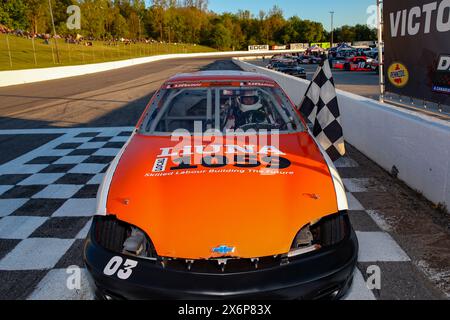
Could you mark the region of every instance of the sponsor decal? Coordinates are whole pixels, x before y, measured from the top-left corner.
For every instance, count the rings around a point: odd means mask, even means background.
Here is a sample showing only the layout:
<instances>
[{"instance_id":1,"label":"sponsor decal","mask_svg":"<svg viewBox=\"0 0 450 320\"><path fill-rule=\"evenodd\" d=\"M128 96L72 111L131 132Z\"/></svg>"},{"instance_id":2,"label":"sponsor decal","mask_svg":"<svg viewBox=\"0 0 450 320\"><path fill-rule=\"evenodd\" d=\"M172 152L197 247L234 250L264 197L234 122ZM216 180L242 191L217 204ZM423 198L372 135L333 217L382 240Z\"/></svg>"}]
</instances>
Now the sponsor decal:
<instances>
[{"instance_id":1,"label":"sponsor decal","mask_svg":"<svg viewBox=\"0 0 450 320\"><path fill-rule=\"evenodd\" d=\"M393 85L399 88L406 86L409 80L409 72L405 65L402 65L404 64L397 62L393 62L388 69L388 78L392 85Z\"/></svg>"},{"instance_id":2,"label":"sponsor decal","mask_svg":"<svg viewBox=\"0 0 450 320\"><path fill-rule=\"evenodd\" d=\"M436 68L436 70L433 76L433 83L432 90L439 93L443 93L450 94L450 57L449 53L444 55L440 55Z\"/></svg>"},{"instance_id":3,"label":"sponsor decal","mask_svg":"<svg viewBox=\"0 0 450 320\"><path fill-rule=\"evenodd\" d=\"M152 173L145 174L147 177L171 175L182 175L198 173L257 173L270 175L277 174L290 174L292 173L279 171L291 167L291 161L284 157L286 154L277 147L270 145L259 146L251 145L228 145L212 144L207 146L201 145L194 146L188 145L181 148L173 147L161 148L159 153L153 163ZM226 169L225 166L232 166L233 168Z\"/></svg>"},{"instance_id":4,"label":"sponsor decal","mask_svg":"<svg viewBox=\"0 0 450 320\"><path fill-rule=\"evenodd\" d=\"M199 165L205 168L221 168L230 165L239 168L253 168L263 166L272 169L283 169L287 168L292 164L289 160L279 155L286 155L275 146L263 146L258 149L255 145L250 145L241 146L235 145L221 145L213 144L206 147L202 145L196 146L185 146L181 149L174 151L174 148L161 148L161 154L157 157L170 157L174 165L170 167L170 170L197 169Z\"/></svg>"},{"instance_id":5,"label":"sponsor decal","mask_svg":"<svg viewBox=\"0 0 450 320\"><path fill-rule=\"evenodd\" d=\"M248 46L248 51L262 51L266 50L267 52L269 49L269 45L252 45Z\"/></svg>"},{"instance_id":6,"label":"sponsor decal","mask_svg":"<svg viewBox=\"0 0 450 320\"><path fill-rule=\"evenodd\" d=\"M168 158L159 158L155 160L152 172L164 172L167 164Z\"/></svg>"},{"instance_id":7,"label":"sponsor decal","mask_svg":"<svg viewBox=\"0 0 450 320\"><path fill-rule=\"evenodd\" d=\"M173 84L167 85L166 89L175 89L192 88L201 87L204 85L201 83L177 83Z\"/></svg>"},{"instance_id":8,"label":"sponsor decal","mask_svg":"<svg viewBox=\"0 0 450 320\"><path fill-rule=\"evenodd\" d=\"M234 252L235 251L235 247L231 247L224 245L223 245L216 247L212 248L212 252L216 254L222 255L226 255Z\"/></svg>"},{"instance_id":9,"label":"sponsor decal","mask_svg":"<svg viewBox=\"0 0 450 320\"><path fill-rule=\"evenodd\" d=\"M390 31L390 36L393 38L400 37L415 36L419 34L424 35L432 33L444 33L450 31L450 21L448 12L450 8L450 1L446 0L442 0L440 1L435 1L393 12L389 12Z\"/></svg>"},{"instance_id":10,"label":"sponsor decal","mask_svg":"<svg viewBox=\"0 0 450 320\"><path fill-rule=\"evenodd\" d=\"M275 87L275 85L271 83L265 82L246 82L239 84L242 86L248 86L265 87Z\"/></svg>"}]
</instances>

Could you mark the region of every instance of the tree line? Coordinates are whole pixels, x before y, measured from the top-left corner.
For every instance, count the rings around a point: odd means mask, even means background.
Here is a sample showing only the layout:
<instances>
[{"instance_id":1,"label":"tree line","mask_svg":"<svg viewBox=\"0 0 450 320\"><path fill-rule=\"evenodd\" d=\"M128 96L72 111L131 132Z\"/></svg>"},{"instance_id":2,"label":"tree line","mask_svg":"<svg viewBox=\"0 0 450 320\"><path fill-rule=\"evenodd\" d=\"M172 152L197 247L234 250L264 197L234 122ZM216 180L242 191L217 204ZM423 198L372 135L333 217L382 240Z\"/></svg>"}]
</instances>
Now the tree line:
<instances>
[{"instance_id":1,"label":"tree line","mask_svg":"<svg viewBox=\"0 0 450 320\"><path fill-rule=\"evenodd\" d=\"M267 12L261 11L256 15L242 9L234 13L225 13L219 14L208 10L208 0L153 0L147 7L144 0L51 0L56 29L59 36L79 33L86 37L98 39L153 39L159 41L174 43L191 43L205 45L221 50L244 49L249 45L263 44L280 45L293 43L330 42L331 34L326 31L321 23L302 19L297 16L285 18L282 10L277 5ZM48 0L0 0L0 24L14 30L23 30L33 33L51 33L51 24ZM334 42L346 42L376 40L376 31L364 25L343 26L334 30ZM69 5L78 5L81 10L81 30L69 30L66 25L68 15L66 11Z\"/></svg>"}]
</instances>

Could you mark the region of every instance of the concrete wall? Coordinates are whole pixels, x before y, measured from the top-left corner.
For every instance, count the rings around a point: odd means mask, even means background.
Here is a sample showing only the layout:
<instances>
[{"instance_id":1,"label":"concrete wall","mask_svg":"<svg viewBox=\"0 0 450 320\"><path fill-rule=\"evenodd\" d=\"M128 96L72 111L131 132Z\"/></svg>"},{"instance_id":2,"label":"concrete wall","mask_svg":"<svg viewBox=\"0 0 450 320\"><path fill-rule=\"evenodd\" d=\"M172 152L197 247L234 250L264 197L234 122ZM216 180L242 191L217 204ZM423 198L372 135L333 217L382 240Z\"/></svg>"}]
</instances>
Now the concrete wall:
<instances>
[{"instance_id":1,"label":"concrete wall","mask_svg":"<svg viewBox=\"0 0 450 320\"><path fill-rule=\"evenodd\" d=\"M192 58L201 57L232 57L244 55L273 55L274 51L232 51L228 52L216 52L206 53L184 54L172 54L147 57L109 62L82 65L58 67L30 69L6 71L0 71L0 87L50 80L83 75L122 68L151 62L170 59ZM280 50L275 53L282 53L297 52L300 50Z\"/></svg>"},{"instance_id":2,"label":"concrete wall","mask_svg":"<svg viewBox=\"0 0 450 320\"><path fill-rule=\"evenodd\" d=\"M345 140L386 170L390 172L394 165L399 171L398 177L412 188L420 192L435 204L442 203L450 210L450 123L425 115L386 104L367 98L343 91L337 89L337 94L339 103ZM257 72L271 76L279 83L295 103L299 104L307 88L309 81L299 79L270 70L252 65L234 58L235 63L245 70Z\"/></svg>"}]
</instances>

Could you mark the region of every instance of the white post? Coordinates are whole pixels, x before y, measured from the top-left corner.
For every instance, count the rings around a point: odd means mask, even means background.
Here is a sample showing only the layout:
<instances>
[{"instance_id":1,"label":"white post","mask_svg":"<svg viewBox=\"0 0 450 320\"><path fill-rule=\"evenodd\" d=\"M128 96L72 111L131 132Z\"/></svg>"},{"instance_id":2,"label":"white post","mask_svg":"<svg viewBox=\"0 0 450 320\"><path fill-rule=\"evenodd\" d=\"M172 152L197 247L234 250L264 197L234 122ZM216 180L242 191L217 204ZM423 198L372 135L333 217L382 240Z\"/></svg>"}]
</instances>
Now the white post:
<instances>
[{"instance_id":1,"label":"white post","mask_svg":"<svg viewBox=\"0 0 450 320\"><path fill-rule=\"evenodd\" d=\"M384 70L383 47L383 15L382 17L383 11L382 7L383 1L381 0L377 0L377 18L378 40L378 49L379 71L379 80L380 92L379 101L383 103L384 101L385 90L384 75Z\"/></svg>"},{"instance_id":2,"label":"white post","mask_svg":"<svg viewBox=\"0 0 450 320\"><path fill-rule=\"evenodd\" d=\"M9 58L10 67L12 68L13 67L12 60L11 51L9 41L9 36L7 32L6 34L6 39L7 47Z\"/></svg>"},{"instance_id":3,"label":"white post","mask_svg":"<svg viewBox=\"0 0 450 320\"><path fill-rule=\"evenodd\" d=\"M33 51L34 61L35 65L37 65L37 61L36 52L34 40L34 33L32 36L32 43Z\"/></svg>"},{"instance_id":4,"label":"white post","mask_svg":"<svg viewBox=\"0 0 450 320\"><path fill-rule=\"evenodd\" d=\"M54 20L53 13L52 9L51 0L48 1L50 14L52 25L54 37L55 46L56 50L57 59L58 65L60 62L60 58L57 41L57 37Z\"/></svg>"},{"instance_id":5,"label":"white post","mask_svg":"<svg viewBox=\"0 0 450 320\"><path fill-rule=\"evenodd\" d=\"M333 47L334 39L334 20L333 22L334 15L334 11L330 11L331 17L331 42L330 46Z\"/></svg>"}]
</instances>

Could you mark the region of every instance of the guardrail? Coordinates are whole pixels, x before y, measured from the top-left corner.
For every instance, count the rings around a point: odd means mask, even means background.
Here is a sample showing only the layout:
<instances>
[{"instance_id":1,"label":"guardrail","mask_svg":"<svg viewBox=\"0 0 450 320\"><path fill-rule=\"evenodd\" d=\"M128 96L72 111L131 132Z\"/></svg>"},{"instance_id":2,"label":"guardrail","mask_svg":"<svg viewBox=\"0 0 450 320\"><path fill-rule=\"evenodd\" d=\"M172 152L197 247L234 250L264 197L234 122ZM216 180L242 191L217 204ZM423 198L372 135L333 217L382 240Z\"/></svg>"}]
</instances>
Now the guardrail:
<instances>
[{"instance_id":1,"label":"guardrail","mask_svg":"<svg viewBox=\"0 0 450 320\"><path fill-rule=\"evenodd\" d=\"M22 70L0 71L0 87L52 80L89 74L123 68L157 61L172 59L194 58L225 57L264 55L273 55L279 53L286 53L299 52L302 50L282 50L272 51L241 51L219 52L180 54L171 54L146 57L108 62L70 66L45 68L26 69Z\"/></svg>"},{"instance_id":2,"label":"guardrail","mask_svg":"<svg viewBox=\"0 0 450 320\"><path fill-rule=\"evenodd\" d=\"M434 203L450 207L450 123L433 117L387 104L340 90L337 91L345 140L369 158L389 172L398 171L397 177L412 188L420 192L428 199ZM296 104L300 104L310 82L245 62L238 59L232 60L244 70L265 74L276 80Z\"/></svg>"}]
</instances>

